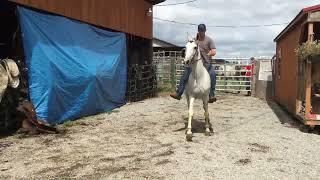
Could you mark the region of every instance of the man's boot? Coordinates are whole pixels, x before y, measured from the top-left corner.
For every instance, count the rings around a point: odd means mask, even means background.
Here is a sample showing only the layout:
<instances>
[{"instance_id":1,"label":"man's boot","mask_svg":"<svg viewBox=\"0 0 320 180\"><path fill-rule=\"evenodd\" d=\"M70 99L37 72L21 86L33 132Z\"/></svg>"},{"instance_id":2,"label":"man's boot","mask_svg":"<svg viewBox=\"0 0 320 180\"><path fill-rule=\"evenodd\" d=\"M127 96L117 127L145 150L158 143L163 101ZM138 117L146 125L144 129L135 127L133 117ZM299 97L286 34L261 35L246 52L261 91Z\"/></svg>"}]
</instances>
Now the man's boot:
<instances>
[{"instance_id":1,"label":"man's boot","mask_svg":"<svg viewBox=\"0 0 320 180\"><path fill-rule=\"evenodd\" d=\"M212 103L217 101L216 97L209 97L209 99L208 103Z\"/></svg>"},{"instance_id":2,"label":"man's boot","mask_svg":"<svg viewBox=\"0 0 320 180\"><path fill-rule=\"evenodd\" d=\"M180 100L181 98L181 96L176 93L172 93L174 94L170 94L171 97L175 99Z\"/></svg>"}]
</instances>

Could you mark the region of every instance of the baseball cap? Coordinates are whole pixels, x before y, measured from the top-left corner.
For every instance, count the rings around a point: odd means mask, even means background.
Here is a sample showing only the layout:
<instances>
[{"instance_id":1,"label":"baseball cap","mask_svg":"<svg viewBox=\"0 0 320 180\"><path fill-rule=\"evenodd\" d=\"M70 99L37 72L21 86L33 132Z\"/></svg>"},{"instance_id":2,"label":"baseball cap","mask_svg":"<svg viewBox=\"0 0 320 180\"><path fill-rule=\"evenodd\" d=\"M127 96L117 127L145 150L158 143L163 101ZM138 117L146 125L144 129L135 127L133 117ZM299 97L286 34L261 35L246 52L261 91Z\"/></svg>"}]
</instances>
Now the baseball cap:
<instances>
[{"instance_id":1,"label":"baseball cap","mask_svg":"<svg viewBox=\"0 0 320 180\"><path fill-rule=\"evenodd\" d=\"M205 24L199 24L198 27L198 32L205 32L206 31L206 27Z\"/></svg>"}]
</instances>

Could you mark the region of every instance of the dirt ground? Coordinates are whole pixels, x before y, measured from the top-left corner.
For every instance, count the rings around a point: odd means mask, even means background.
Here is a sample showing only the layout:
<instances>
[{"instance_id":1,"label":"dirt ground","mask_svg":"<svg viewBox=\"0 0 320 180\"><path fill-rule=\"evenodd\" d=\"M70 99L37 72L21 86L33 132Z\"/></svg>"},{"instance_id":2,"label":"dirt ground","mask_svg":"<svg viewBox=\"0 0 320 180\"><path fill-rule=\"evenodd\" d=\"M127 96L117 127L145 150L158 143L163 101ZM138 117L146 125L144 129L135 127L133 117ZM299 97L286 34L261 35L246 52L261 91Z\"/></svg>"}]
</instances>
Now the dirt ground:
<instances>
[{"instance_id":1,"label":"dirt ground","mask_svg":"<svg viewBox=\"0 0 320 180\"><path fill-rule=\"evenodd\" d=\"M151 99L142 102L128 104L115 111L81 119L61 126L67 129L65 134L25 137L17 135L0 139L0 179L7 179L319 179L320 165L320 136L314 133L304 133L299 130L299 123L291 118L276 105L250 97L231 95L219 95L217 103L209 105L211 121L213 125L214 133L211 137L204 136L204 119L201 101L196 101L193 142L185 142L185 120L187 116L186 100L177 101L166 97Z\"/></svg>"}]
</instances>

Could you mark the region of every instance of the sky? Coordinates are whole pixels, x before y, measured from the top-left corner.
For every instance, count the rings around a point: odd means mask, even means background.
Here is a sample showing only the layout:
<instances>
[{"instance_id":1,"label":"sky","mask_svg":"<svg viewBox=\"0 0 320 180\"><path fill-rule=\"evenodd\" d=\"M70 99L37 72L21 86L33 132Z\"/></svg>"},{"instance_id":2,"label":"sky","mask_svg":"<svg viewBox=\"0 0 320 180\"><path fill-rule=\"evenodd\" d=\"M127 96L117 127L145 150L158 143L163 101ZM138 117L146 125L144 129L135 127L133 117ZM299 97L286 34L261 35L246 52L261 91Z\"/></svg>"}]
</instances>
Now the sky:
<instances>
[{"instance_id":1,"label":"sky","mask_svg":"<svg viewBox=\"0 0 320 180\"><path fill-rule=\"evenodd\" d=\"M243 58L264 56L265 57L272 57L275 53L275 44L273 40L286 26L300 12L302 8L318 4L320 4L320 0L199 0L187 4L171 6L155 6L153 16L156 18L196 24L203 23L209 26L237 26L258 25L281 24L284 25L257 27L253 28L245 27L230 28L214 27L207 27L207 35L214 39L217 50L216 58L226 58L243 57ZM176 24L168 22L161 21L154 19L154 37L180 46L184 46L187 39L187 35L191 36L195 36L197 32L197 26ZM163 4L168 4L184 2L189 0L166 0Z\"/></svg>"}]
</instances>

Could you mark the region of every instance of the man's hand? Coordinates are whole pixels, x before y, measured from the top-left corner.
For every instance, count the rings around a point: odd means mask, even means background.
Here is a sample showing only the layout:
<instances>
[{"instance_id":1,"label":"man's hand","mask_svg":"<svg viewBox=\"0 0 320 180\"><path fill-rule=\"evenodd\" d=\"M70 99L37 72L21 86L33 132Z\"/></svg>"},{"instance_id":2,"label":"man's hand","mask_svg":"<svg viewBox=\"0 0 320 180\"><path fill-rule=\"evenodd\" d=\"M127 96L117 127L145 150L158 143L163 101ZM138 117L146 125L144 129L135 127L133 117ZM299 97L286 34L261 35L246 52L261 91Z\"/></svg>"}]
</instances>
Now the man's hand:
<instances>
[{"instance_id":1,"label":"man's hand","mask_svg":"<svg viewBox=\"0 0 320 180\"><path fill-rule=\"evenodd\" d=\"M210 57L217 55L216 54L216 49L211 49L208 53L207 55Z\"/></svg>"}]
</instances>

